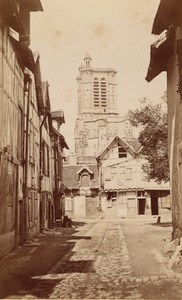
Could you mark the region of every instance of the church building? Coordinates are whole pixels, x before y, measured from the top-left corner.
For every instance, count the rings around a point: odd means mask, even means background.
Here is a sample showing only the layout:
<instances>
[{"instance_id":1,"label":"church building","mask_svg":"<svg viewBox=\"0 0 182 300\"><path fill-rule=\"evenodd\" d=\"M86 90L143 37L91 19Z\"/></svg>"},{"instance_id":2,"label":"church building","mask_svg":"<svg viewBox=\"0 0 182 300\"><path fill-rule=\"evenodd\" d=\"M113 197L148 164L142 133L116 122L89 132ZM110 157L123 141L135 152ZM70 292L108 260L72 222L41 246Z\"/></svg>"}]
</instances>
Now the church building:
<instances>
[{"instance_id":1,"label":"church building","mask_svg":"<svg viewBox=\"0 0 182 300\"><path fill-rule=\"evenodd\" d=\"M81 65L79 69L80 74L77 78L78 86L78 115L75 126L75 154L78 156L97 156L113 139L117 135L130 141L132 134L132 130L129 119L119 115L117 108L117 93L116 70L112 68L92 68L92 59L88 53L84 59L84 64Z\"/></svg>"},{"instance_id":2,"label":"church building","mask_svg":"<svg viewBox=\"0 0 182 300\"><path fill-rule=\"evenodd\" d=\"M128 116L121 116L118 111L117 106L117 81L116 77L117 71L112 68L92 68L92 58L87 54L84 59L84 63L79 67L79 76L77 77L78 87L78 114L75 125L75 154L67 158L65 162L63 171L64 175L65 195L65 214L72 217L95 217L100 210L108 217L110 214L119 217L124 217L142 214L158 215L163 208L170 207L169 201L165 198L169 193L169 184L158 184L154 181L150 181L142 169L142 164L145 162L142 153L142 148L138 141Z\"/></svg>"}]
</instances>

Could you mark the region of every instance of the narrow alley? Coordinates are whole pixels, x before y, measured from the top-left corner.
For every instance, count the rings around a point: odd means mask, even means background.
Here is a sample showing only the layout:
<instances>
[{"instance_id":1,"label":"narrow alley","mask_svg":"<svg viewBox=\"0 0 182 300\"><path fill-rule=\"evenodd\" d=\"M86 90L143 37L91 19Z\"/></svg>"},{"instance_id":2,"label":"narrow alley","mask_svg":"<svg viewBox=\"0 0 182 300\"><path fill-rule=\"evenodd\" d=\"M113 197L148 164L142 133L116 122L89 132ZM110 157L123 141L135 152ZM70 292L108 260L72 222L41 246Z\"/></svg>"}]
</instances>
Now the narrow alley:
<instances>
[{"instance_id":1,"label":"narrow alley","mask_svg":"<svg viewBox=\"0 0 182 300\"><path fill-rule=\"evenodd\" d=\"M1 291L1 297L8 299L16 298L35 299L39 298L58 299L161 299L181 299L182 295L181 287L182 279L182 274L166 269L168 258L164 256L164 250L165 242L170 239L171 229L170 215L168 213L163 219L163 223L156 225L156 218L149 216L127 219L119 219L106 218L81 220L74 223L73 228L58 228L55 230L45 232L36 242L28 247L22 247L11 253L1 260L1 273L0 277Z\"/></svg>"}]
</instances>

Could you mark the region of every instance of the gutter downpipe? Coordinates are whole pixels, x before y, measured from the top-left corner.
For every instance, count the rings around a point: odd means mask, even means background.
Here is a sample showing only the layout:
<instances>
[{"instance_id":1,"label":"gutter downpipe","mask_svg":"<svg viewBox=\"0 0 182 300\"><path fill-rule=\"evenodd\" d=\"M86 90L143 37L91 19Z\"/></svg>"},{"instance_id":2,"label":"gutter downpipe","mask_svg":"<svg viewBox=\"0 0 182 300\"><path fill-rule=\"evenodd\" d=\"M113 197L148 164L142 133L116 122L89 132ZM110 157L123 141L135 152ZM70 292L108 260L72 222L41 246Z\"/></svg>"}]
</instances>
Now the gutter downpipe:
<instances>
[{"instance_id":1,"label":"gutter downpipe","mask_svg":"<svg viewBox=\"0 0 182 300\"><path fill-rule=\"evenodd\" d=\"M41 189L42 173L42 128L45 122L48 115L48 111L47 113L46 111L44 117L40 126L40 151L39 149L40 153L39 151L40 155L40 167L39 182L39 191L41 194Z\"/></svg>"},{"instance_id":2,"label":"gutter downpipe","mask_svg":"<svg viewBox=\"0 0 182 300\"><path fill-rule=\"evenodd\" d=\"M28 183L28 166L29 140L28 135L29 137L29 119L30 107L30 103L32 87L32 80L30 76L26 74L27 76L28 90L27 104L26 115L26 119L25 144L25 148L24 167L24 177L23 196L24 199L23 204L23 238L22 242L25 243L27 240L28 231L27 224L27 205L28 191L27 187Z\"/></svg>"},{"instance_id":3,"label":"gutter downpipe","mask_svg":"<svg viewBox=\"0 0 182 300\"><path fill-rule=\"evenodd\" d=\"M40 222L39 220L40 228L40 232L44 231L43 230L42 221L41 206L42 196L41 198L42 184L43 175L42 168L42 128L45 122L49 112L50 111L46 110L45 113L44 117L40 125L40 140L39 155L40 159L39 164L40 168L39 173L39 186L40 202Z\"/></svg>"}]
</instances>

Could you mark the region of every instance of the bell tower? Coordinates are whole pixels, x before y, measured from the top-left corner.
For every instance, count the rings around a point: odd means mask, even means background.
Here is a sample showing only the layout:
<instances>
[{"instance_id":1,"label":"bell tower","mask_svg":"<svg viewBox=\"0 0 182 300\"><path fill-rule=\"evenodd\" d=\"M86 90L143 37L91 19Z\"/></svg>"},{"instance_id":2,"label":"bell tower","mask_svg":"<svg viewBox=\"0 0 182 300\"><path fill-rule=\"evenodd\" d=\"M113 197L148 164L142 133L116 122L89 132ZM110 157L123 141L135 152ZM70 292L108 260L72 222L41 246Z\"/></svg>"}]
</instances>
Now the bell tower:
<instances>
[{"instance_id":1,"label":"bell tower","mask_svg":"<svg viewBox=\"0 0 182 300\"><path fill-rule=\"evenodd\" d=\"M88 52L84 58L84 62L79 66L79 76L77 77L78 89L78 116L75 125L75 151L76 155L97 155L106 145L115 133L116 129L115 128L118 124L117 97L116 88L117 90L116 77L117 71L112 68L94 68L92 65L92 59Z\"/></svg>"},{"instance_id":2,"label":"bell tower","mask_svg":"<svg viewBox=\"0 0 182 300\"><path fill-rule=\"evenodd\" d=\"M80 66L79 70L80 74L77 78L78 86L78 114L99 114L103 115L112 114L117 115L117 106L116 83L116 76L117 70L110 68L92 68L92 59L90 55L86 54L84 61Z\"/></svg>"}]
</instances>

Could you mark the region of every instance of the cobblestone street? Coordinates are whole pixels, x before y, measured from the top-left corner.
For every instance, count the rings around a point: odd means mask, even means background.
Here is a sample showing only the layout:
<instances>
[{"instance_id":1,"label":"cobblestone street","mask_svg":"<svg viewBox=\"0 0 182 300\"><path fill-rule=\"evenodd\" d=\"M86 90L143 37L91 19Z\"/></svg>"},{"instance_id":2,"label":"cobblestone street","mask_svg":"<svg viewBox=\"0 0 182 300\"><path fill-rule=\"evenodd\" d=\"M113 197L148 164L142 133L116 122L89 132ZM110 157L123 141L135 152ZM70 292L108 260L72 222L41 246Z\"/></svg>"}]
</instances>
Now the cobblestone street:
<instances>
[{"instance_id":1,"label":"cobblestone street","mask_svg":"<svg viewBox=\"0 0 182 300\"><path fill-rule=\"evenodd\" d=\"M158 244L162 237L167 238L171 228L161 227L154 227L147 219L146 223L142 220L100 219L102 220L87 220L84 225L77 228L76 233L72 234L69 240L70 244L74 243L74 247L70 250L51 268L47 274L32 276L33 283L30 289L24 290L20 290L17 295L11 295L5 298L23 298L76 299L158 299L182 299L182 293L181 289L182 275L167 269L165 259L159 251L154 248L151 247L149 239L154 240ZM148 249L141 241L143 235L143 242L147 238ZM138 242L137 235L140 237ZM135 237L132 233L135 232Z\"/></svg>"},{"instance_id":2,"label":"cobblestone street","mask_svg":"<svg viewBox=\"0 0 182 300\"><path fill-rule=\"evenodd\" d=\"M50 298L124 298L133 298L140 299L141 295L137 287L137 283L131 281L127 284L127 279L130 279L132 275L132 267L131 267L128 254L120 224L116 222L112 222L100 221L85 235L93 239L81 239L76 245L74 249L75 253L69 258L69 253L65 258L65 260L58 263L51 271L51 273L66 273L66 270L73 270L73 273L69 274L58 275L61 281L55 288L53 292L50 296ZM70 263L67 265L68 259Z\"/></svg>"}]
</instances>

